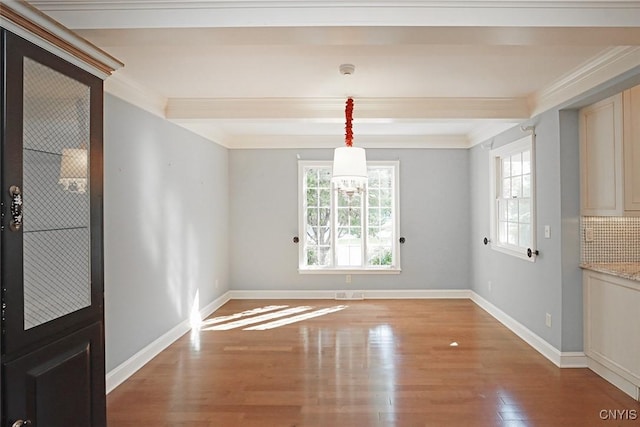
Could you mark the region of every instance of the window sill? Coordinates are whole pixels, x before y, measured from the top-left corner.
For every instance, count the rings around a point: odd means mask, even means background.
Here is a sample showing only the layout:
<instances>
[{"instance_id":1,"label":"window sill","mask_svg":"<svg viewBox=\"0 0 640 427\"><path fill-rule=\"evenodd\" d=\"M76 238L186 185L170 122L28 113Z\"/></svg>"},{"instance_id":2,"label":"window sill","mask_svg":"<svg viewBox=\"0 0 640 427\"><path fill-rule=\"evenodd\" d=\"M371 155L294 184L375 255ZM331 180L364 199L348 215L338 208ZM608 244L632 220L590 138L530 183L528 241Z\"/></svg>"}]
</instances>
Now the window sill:
<instances>
[{"instance_id":1,"label":"window sill","mask_svg":"<svg viewBox=\"0 0 640 427\"><path fill-rule=\"evenodd\" d=\"M494 244L492 244L491 247L493 250L525 260L531 262L535 262L537 256L528 257L526 251L512 249Z\"/></svg>"},{"instance_id":2,"label":"window sill","mask_svg":"<svg viewBox=\"0 0 640 427\"><path fill-rule=\"evenodd\" d=\"M400 274L402 270L398 268L388 269L342 269L338 268L314 269L303 269L299 268L298 270L299 274L360 274L364 275L371 274L380 274L384 275L393 274Z\"/></svg>"}]
</instances>

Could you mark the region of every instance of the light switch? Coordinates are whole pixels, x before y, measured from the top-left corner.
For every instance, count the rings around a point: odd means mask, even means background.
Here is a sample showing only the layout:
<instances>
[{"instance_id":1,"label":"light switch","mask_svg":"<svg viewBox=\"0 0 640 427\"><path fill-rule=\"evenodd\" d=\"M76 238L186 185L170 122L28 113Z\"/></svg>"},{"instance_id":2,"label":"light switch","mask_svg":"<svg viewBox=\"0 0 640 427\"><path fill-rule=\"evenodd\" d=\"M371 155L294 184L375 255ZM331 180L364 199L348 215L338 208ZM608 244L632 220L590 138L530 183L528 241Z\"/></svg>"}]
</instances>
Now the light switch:
<instances>
[{"instance_id":1,"label":"light switch","mask_svg":"<svg viewBox=\"0 0 640 427\"><path fill-rule=\"evenodd\" d=\"M549 237L550 239L550 227L549 225L545 225L544 228L544 237L548 239Z\"/></svg>"}]
</instances>

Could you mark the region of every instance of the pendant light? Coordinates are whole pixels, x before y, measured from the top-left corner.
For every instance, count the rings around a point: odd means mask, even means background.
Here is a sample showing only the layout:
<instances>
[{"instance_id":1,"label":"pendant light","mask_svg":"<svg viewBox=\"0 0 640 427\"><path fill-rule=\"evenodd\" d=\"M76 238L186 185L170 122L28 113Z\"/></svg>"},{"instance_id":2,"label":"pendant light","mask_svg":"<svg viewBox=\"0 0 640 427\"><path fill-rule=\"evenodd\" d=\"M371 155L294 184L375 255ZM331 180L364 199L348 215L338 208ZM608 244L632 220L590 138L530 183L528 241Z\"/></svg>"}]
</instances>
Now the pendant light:
<instances>
[{"instance_id":1,"label":"pendant light","mask_svg":"<svg viewBox=\"0 0 640 427\"><path fill-rule=\"evenodd\" d=\"M334 152L333 168L332 173L332 181L336 189L344 193L350 197L357 193L361 193L365 191L368 179L367 172L366 154L364 148L356 147L353 146L353 138L352 123L354 102L352 98L348 98L346 102L345 115L345 146L336 148Z\"/></svg>"}]
</instances>

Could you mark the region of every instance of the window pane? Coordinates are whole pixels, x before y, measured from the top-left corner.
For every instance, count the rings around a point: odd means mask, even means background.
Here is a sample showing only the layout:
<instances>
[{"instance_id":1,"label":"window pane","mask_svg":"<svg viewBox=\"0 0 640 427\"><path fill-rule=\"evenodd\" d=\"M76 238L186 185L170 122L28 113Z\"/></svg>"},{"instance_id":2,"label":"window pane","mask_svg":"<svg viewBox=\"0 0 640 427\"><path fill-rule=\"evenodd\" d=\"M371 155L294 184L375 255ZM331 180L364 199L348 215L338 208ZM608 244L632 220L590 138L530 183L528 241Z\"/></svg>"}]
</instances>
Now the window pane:
<instances>
[{"instance_id":1,"label":"window pane","mask_svg":"<svg viewBox=\"0 0 640 427\"><path fill-rule=\"evenodd\" d=\"M506 178L502 180L502 198L506 199L511 198L511 180L510 178Z\"/></svg>"},{"instance_id":2,"label":"window pane","mask_svg":"<svg viewBox=\"0 0 640 427\"><path fill-rule=\"evenodd\" d=\"M384 190L380 190L380 205L386 207L391 207L392 205L392 191L383 189Z\"/></svg>"},{"instance_id":3,"label":"window pane","mask_svg":"<svg viewBox=\"0 0 640 427\"><path fill-rule=\"evenodd\" d=\"M531 213L530 211L531 207L530 200L528 199L520 199L518 200L519 206L519 222L522 223L526 223L526 224L530 223L531 217Z\"/></svg>"},{"instance_id":4,"label":"window pane","mask_svg":"<svg viewBox=\"0 0 640 427\"><path fill-rule=\"evenodd\" d=\"M361 254L361 231L357 228L348 228L340 231L339 237L336 248L337 264L340 266L361 266L362 261Z\"/></svg>"},{"instance_id":5,"label":"window pane","mask_svg":"<svg viewBox=\"0 0 640 427\"><path fill-rule=\"evenodd\" d=\"M315 246L311 248L307 248L306 251L306 265L312 266L313 265L318 265L318 250Z\"/></svg>"},{"instance_id":6,"label":"window pane","mask_svg":"<svg viewBox=\"0 0 640 427\"><path fill-rule=\"evenodd\" d=\"M379 185L381 189L388 189L392 188L392 170L389 168L382 168L384 169L380 169L380 183Z\"/></svg>"},{"instance_id":7,"label":"window pane","mask_svg":"<svg viewBox=\"0 0 640 427\"><path fill-rule=\"evenodd\" d=\"M521 153L518 153L511 156L511 175L513 176L517 176L522 174L522 157Z\"/></svg>"},{"instance_id":8,"label":"window pane","mask_svg":"<svg viewBox=\"0 0 640 427\"><path fill-rule=\"evenodd\" d=\"M319 225L318 216L318 209L316 208L308 208L307 211L307 217L306 224L314 226Z\"/></svg>"},{"instance_id":9,"label":"window pane","mask_svg":"<svg viewBox=\"0 0 640 427\"><path fill-rule=\"evenodd\" d=\"M325 266L330 265L330 248L325 246L321 247L310 247L305 250L306 256L306 265L311 266Z\"/></svg>"},{"instance_id":10,"label":"window pane","mask_svg":"<svg viewBox=\"0 0 640 427\"><path fill-rule=\"evenodd\" d=\"M355 242L359 243L362 236L362 229L359 227L350 227L349 230L349 236L353 236L350 240L351 242Z\"/></svg>"},{"instance_id":11,"label":"window pane","mask_svg":"<svg viewBox=\"0 0 640 427\"><path fill-rule=\"evenodd\" d=\"M362 236L362 229L359 227L338 227L338 244L348 244L359 243Z\"/></svg>"},{"instance_id":12,"label":"window pane","mask_svg":"<svg viewBox=\"0 0 640 427\"><path fill-rule=\"evenodd\" d=\"M368 193L368 203L369 207L375 207L380 206L380 194L379 190L369 188Z\"/></svg>"},{"instance_id":13,"label":"window pane","mask_svg":"<svg viewBox=\"0 0 640 427\"><path fill-rule=\"evenodd\" d=\"M512 245L517 245L518 243L518 234L519 228L517 223L508 223L508 243Z\"/></svg>"},{"instance_id":14,"label":"window pane","mask_svg":"<svg viewBox=\"0 0 640 427\"><path fill-rule=\"evenodd\" d=\"M521 197L522 195L522 176L512 177L511 187L512 197Z\"/></svg>"},{"instance_id":15,"label":"window pane","mask_svg":"<svg viewBox=\"0 0 640 427\"><path fill-rule=\"evenodd\" d=\"M531 155L530 151L527 150L522 153L522 158L523 162L522 173L525 174L529 174L531 171Z\"/></svg>"},{"instance_id":16,"label":"window pane","mask_svg":"<svg viewBox=\"0 0 640 427\"><path fill-rule=\"evenodd\" d=\"M338 261L338 265L343 266L359 266L362 264L361 253L361 249L360 245L352 245L350 246L342 247L338 247L338 255L339 253Z\"/></svg>"},{"instance_id":17,"label":"window pane","mask_svg":"<svg viewBox=\"0 0 640 427\"><path fill-rule=\"evenodd\" d=\"M368 168L367 172L368 178L368 188L376 188L379 186L380 176L379 178L380 173L380 169L376 168Z\"/></svg>"},{"instance_id":18,"label":"window pane","mask_svg":"<svg viewBox=\"0 0 640 427\"><path fill-rule=\"evenodd\" d=\"M520 224L519 227L519 246L523 247L524 248L530 247L531 243L531 228L530 224Z\"/></svg>"},{"instance_id":19,"label":"window pane","mask_svg":"<svg viewBox=\"0 0 640 427\"><path fill-rule=\"evenodd\" d=\"M528 175L523 175L522 180L522 197L527 197L527 198L531 197L531 175L526 174Z\"/></svg>"},{"instance_id":20,"label":"window pane","mask_svg":"<svg viewBox=\"0 0 640 427\"><path fill-rule=\"evenodd\" d=\"M501 199L498 202L499 220L504 221L508 220L508 205L507 200Z\"/></svg>"},{"instance_id":21,"label":"window pane","mask_svg":"<svg viewBox=\"0 0 640 427\"><path fill-rule=\"evenodd\" d=\"M347 208L338 208L337 213L337 222L338 226L348 226L349 224L349 209Z\"/></svg>"},{"instance_id":22,"label":"window pane","mask_svg":"<svg viewBox=\"0 0 640 427\"><path fill-rule=\"evenodd\" d=\"M511 222L517 222L518 220L518 200L516 199L510 199L507 201L508 205L508 220Z\"/></svg>"},{"instance_id":23,"label":"window pane","mask_svg":"<svg viewBox=\"0 0 640 427\"><path fill-rule=\"evenodd\" d=\"M367 255L367 260L368 264L373 266L384 265L388 266L392 265L392 252L391 247L375 246L377 247L370 248Z\"/></svg>"},{"instance_id":24,"label":"window pane","mask_svg":"<svg viewBox=\"0 0 640 427\"><path fill-rule=\"evenodd\" d=\"M318 186L318 170L314 168L311 168L306 170L306 184L307 188L317 188Z\"/></svg>"},{"instance_id":25,"label":"window pane","mask_svg":"<svg viewBox=\"0 0 640 427\"><path fill-rule=\"evenodd\" d=\"M503 178L510 177L511 175L511 170L510 159L508 158L502 158L502 176Z\"/></svg>"},{"instance_id":26,"label":"window pane","mask_svg":"<svg viewBox=\"0 0 640 427\"><path fill-rule=\"evenodd\" d=\"M381 216L381 225L383 225L390 222L391 220L391 213L392 213L390 208L384 208L380 210Z\"/></svg>"},{"instance_id":27,"label":"window pane","mask_svg":"<svg viewBox=\"0 0 640 427\"><path fill-rule=\"evenodd\" d=\"M329 189L321 189L319 192L319 206L322 207L330 207L331 203L331 193Z\"/></svg>"},{"instance_id":28,"label":"window pane","mask_svg":"<svg viewBox=\"0 0 640 427\"><path fill-rule=\"evenodd\" d=\"M323 226L330 226L330 220L331 218L330 213L330 209L328 208L322 208L318 209L318 225Z\"/></svg>"},{"instance_id":29,"label":"window pane","mask_svg":"<svg viewBox=\"0 0 640 427\"><path fill-rule=\"evenodd\" d=\"M508 239L507 240L508 232L508 223L506 222L501 222L499 223L498 232L499 236L498 237L499 243L504 244L506 244Z\"/></svg>"},{"instance_id":30,"label":"window pane","mask_svg":"<svg viewBox=\"0 0 640 427\"><path fill-rule=\"evenodd\" d=\"M362 195L357 193L350 196L346 195L342 192L338 192L338 206L357 207L362 203Z\"/></svg>"},{"instance_id":31,"label":"window pane","mask_svg":"<svg viewBox=\"0 0 640 427\"><path fill-rule=\"evenodd\" d=\"M324 188L330 188L331 184L332 171L331 168L321 168L318 173L319 175L318 186Z\"/></svg>"},{"instance_id":32,"label":"window pane","mask_svg":"<svg viewBox=\"0 0 640 427\"><path fill-rule=\"evenodd\" d=\"M368 211L368 222L369 226L379 226L380 224L380 209L378 208L370 208Z\"/></svg>"},{"instance_id":33,"label":"window pane","mask_svg":"<svg viewBox=\"0 0 640 427\"><path fill-rule=\"evenodd\" d=\"M307 200L307 206L318 206L318 190L316 189L308 189L307 192L306 196Z\"/></svg>"}]
</instances>

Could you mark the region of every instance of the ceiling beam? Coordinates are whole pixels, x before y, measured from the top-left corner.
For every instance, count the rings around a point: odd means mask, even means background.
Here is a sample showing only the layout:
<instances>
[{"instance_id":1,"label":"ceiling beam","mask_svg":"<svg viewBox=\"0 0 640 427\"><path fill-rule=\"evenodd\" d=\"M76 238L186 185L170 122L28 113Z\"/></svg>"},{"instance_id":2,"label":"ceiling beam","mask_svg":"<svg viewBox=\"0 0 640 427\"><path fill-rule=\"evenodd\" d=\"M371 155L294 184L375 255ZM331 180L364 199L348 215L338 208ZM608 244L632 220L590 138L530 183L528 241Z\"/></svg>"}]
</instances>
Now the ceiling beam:
<instances>
[{"instance_id":1,"label":"ceiling beam","mask_svg":"<svg viewBox=\"0 0 640 427\"><path fill-rule=\"evenodd\" d=\"M317 119L340 118L344 116L344 98L244 98L240 99L224 98L169 98L165 114L168 119L241 119L245 118L260 119ZM527 98L355 98L358 118L369 119L525 119L530 117Z\"/></svg>"}]
</instances>

